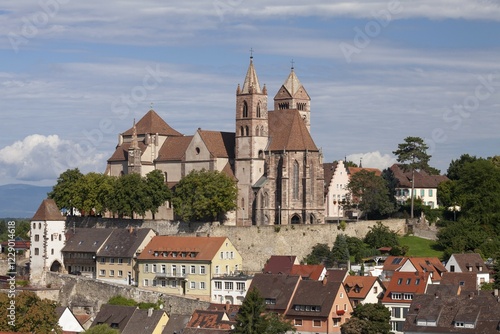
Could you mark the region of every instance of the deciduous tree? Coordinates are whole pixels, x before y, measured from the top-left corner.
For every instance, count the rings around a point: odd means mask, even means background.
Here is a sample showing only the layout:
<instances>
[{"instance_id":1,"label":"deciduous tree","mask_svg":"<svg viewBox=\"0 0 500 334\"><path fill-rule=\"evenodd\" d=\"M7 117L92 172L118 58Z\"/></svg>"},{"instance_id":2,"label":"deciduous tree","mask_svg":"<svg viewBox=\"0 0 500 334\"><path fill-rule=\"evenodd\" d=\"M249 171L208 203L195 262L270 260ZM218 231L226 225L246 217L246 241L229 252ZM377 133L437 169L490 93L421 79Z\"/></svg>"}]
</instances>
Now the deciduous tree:
<instances>
[{"instance_id":1,"label":"deciduous tree","mask_svg":"<svg viewBox=\"0 0 500 334\"><path fill-rule=\"evenodd\" d=\"M348 334L371 333L376 334L388 334L391 332L390 319L390 310L381 304L376 304L368 303L366 304L360 304L355 308L349 321L341 326L341 334Z\"/></svg>"},{"instance_id":2,"label":"deciduous tree","mask_svg":"<svg viewBox=\"0 0 500 334\"><path fill-rule=\"evenodd\" d=\"M315 264L322 264L326 267L331 267L333 264L333 260L331 250L327 244L322 244L318 243L313 247L311 252L303 260L303 262L314 265Z\"/></svg>"},{"instance_id":3,"label":"deciduous tree","mask_svg":"<svg viewBox=\"0 0 500 334\"><path fill-rule=\"evenodd\" d=\"M74 169L69 169L62 173L60 175L55 186L53 187L52 191L48 193L48 197L54 200L59 208L62 209L64 208L69 210L72 215L72 210L75 205L75 201L77 197L78 191L78 181L83 178L83 174L79 171L78 167Z\"/></svg>"},{"instance_id":4,"label":"deciduous tree","mask_svg":"<svg viewBox=\"0 0 500 334\"><path fill-rule=\"evenodd\" d=\"M382 224L379 220L375 225L370 227L369 230L365 236L364 242L370 246L377 249L381 247L393 247L399 245L398 237L397 233L391 230L387 226Z\"/></svg>"},{"instance_id":5,"label":"deciduous tree","mask_svg":"<svg viewBox=\"0 0 500 334\"><path fill-rule=\"evenodd\" d=\"M146 175L146 189L147 195L150 199L151 208L150 206L149 210L151 211L153 218L158 211L159 207L163 205L166 201L171 199L171 191L167 186L165 182L164 176L160 170L153 170Z\"/></svg>"},{"instance_id":6,"label":"deciduous tree","mask_svg":"<svg viewBox=\"0 0 500 334\"><path fill-rule=\"evenodd\" d=\"M97 325L90 328L83 333L88 334L118 334L120 333L119 330L112 328L111 328L106 324L99 324L101 325Z\"/></svg>"},{"instance_id":7,"label":"deciduous tree","mask_svg":"<svg viewBox=\"0 0 500 334\"><path fill-rule=\"evenodd\" d=\"M365 170L362 170L351 176L348 186L353 198L353 202L358 202L358 208L364 211L366 216L370 215L374 215L378 217L385 216L395 211L395 204L390 200L389 191L386 181L382 177L374 175L376 173Z\"/></svg>"}]
</instances>

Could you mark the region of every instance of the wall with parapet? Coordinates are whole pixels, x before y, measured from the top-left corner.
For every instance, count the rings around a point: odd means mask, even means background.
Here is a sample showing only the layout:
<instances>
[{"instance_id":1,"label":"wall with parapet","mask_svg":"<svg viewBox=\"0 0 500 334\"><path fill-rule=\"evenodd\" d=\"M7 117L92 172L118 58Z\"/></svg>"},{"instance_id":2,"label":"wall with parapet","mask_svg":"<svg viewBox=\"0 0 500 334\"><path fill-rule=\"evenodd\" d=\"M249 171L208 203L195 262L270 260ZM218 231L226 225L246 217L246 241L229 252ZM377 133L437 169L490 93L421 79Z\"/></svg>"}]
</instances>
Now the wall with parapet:
<instances>
[{"instance_id":1,"label":"wall with parapet","mask_svg":"<svg viewBox=\"0 0 500 334\"><path fill-rule=\"evenodd\" d=\"M189 223L149 220L108 219L91 217L68 217L67 224L68 229L72 227L123 228L138 227L151 228L161 235L170 235L227 236L239 251L243 259L243 271L260 272L268 258L272 255L296 255L300 262L310 252L313 246L319 243L325 243L332 247L336 237L339 234L363 238L376 221L362 221L346 223L345 231L340 230L336 224L276 225L248 226L246 227L226 226L215 223ZM405 233L405 219L391 219L382 221L384 225L401 235Z\"/></svg>"}]
</instances>

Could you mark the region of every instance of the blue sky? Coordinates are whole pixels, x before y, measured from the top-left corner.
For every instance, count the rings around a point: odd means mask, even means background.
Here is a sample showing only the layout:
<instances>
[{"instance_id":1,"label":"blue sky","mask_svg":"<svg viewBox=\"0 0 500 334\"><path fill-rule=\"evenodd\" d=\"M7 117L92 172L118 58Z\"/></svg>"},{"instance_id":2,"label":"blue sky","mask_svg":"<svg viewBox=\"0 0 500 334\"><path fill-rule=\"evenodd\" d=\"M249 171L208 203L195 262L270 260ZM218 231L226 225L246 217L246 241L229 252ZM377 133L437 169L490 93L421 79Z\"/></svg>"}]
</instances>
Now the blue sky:
<instances>
[{"instance_id":1,"label":"blue sky","mask_svg":"<svg viewBox=\"0 0 500 334\"><path fill-rule=\"evenodd\" d=\"M250 1L246 0L174 1L129 1L19 0L2 4L0 11L0 111L0 184L21 183L52 186L60 172L77 167L83 172L103 172L108 158L116 146L118 133L125 131L153 105L156 112L178 131L190 136L199 127L209 130L234 131L235 89L243 81L252 47L255 66L261 83L267 85L270 102L289 73L293 58L296 73L311 97L311 132L327 163L346 157L367 167L386 168L396 160L392 153L407 136L422 136L430 147L431 164L445 172L451 160L465 153L485 157L500 154L500 0L344 1Z\"/></svg>"}]
</instances>

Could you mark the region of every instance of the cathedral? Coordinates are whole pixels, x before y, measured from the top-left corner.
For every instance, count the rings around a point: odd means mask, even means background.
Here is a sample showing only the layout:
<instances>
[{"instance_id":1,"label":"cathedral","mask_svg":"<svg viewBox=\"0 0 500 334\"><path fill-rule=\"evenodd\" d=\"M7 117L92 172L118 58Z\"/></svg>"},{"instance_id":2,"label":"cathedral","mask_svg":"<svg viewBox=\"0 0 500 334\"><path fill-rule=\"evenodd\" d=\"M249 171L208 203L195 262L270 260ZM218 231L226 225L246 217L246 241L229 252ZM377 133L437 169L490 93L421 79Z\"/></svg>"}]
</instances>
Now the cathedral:
<instances>
[{"instance_id":1,"label":"cathedral","mask_svg":"<svg viewBox=\"0 0 500 334\"><path fill-rule=\"evenodd\" d=\"M144 176L156 168L164 173L167 184L172 188L184 176L193 170L217 170L225 173L236 180L238 189L237 209L224 224L241 226L258 225L316 224L324 222L324 180L322 154L315 144L310 132L311 115L309 95L299 80L293 68L287 78L274 97L274 110L268 112L267 87L261 87L251 56L249 66L242 86L238 85L236 91L235 132L208 131L199 128L193 136L182 135L165 122L155 111L151 110L128 130L120 134L116 150L108 160L106 175L117 176L129 173L138 173ZM166 219L173 219L172 209L167 203L157 216Z\"/></svg>"}]
</instances>

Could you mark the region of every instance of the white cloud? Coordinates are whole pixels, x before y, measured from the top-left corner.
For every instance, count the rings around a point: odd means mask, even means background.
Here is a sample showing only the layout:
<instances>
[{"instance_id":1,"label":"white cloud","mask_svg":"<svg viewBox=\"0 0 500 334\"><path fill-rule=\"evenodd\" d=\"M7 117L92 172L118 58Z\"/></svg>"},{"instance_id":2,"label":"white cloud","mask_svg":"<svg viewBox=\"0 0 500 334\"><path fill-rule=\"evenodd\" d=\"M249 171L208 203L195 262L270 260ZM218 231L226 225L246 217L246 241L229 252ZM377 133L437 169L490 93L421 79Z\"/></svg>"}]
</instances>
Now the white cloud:
<instances>
[{"instance_id":1,"label":"white cloud","mask_svg":"<svg viewBox=\"0 0 500 334\"><path fill-rule=\"evenodd\" d=\"M373 152L363 153L357 153L348 155L347 158L348 161L351 161L359 165L362 161L362 166L366 168L377 168L383 170L387 168L396 163L396 158L391 154L382 154L378 151Z\"/></svg>"},{"instance_id":2,"label":"white cloud","mask_svg":"<svg viewBox=\"0 0 500 334\"><path fill-rule=\"evenodd\" d=\"M11 180L35 182L47 180L54 181L63 172L68 169L79 168L81 172L95 171L102 172L105 166L100 166L105 158L103 153L97 152L93 147L84 147L78 144L68 140L64 140L55 135L44 136L37 134L33 134L26 137L22 140L0 149L0 170L2 170L0 182L3 183Z\"/></svg>"}]
</instances>

